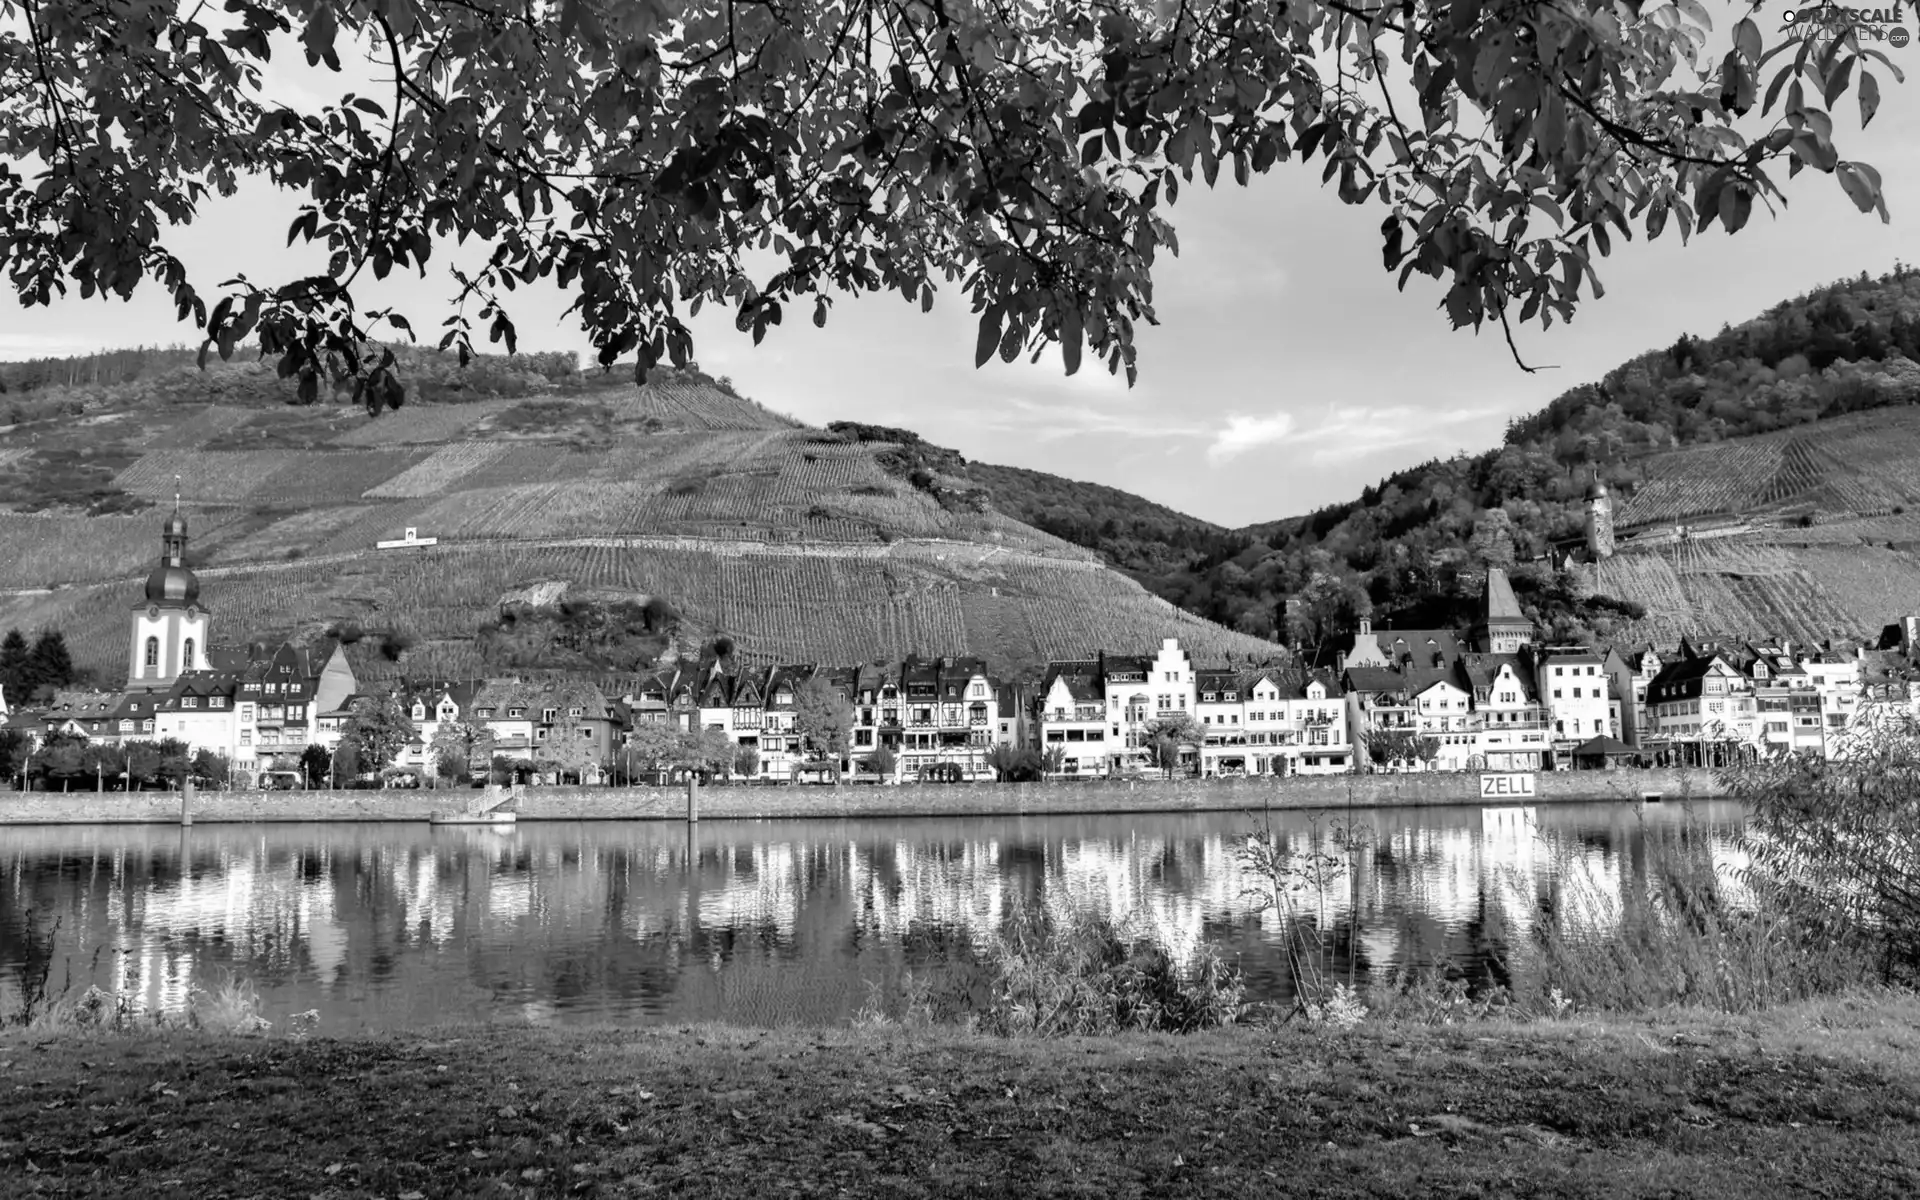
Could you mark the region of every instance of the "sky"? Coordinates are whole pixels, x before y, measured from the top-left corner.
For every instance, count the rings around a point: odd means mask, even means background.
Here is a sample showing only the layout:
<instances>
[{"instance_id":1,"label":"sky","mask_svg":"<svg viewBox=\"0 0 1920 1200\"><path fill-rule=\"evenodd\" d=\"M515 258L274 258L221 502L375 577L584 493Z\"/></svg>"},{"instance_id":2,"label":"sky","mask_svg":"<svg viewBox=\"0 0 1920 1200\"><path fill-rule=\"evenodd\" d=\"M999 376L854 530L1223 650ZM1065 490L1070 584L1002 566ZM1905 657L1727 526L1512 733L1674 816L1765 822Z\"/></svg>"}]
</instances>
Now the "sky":
<instances>
[{"instance_id":1,"label":"sky","mask_svg":"<svg viewBox=\"0 0 1920 1200\"><path fill-rule=\"evenodd\" d=\"M1226 527L1285 518L1350 498L1388 473L1426 460L1498 445L1506 423L1639 353L1753 317L1775 303L1837 279L1920 258L1920 42L1886 51L1910 73L1904 85L1882 77L1881 111L1863 132L1851 94L1838 106L1841 152L1881 170L1892 223L1857 211L1834 178L1809 171L1783 185L1791 207L1772 220L1759 211L1738 236L1711 229L1684 246L1671 226L1658 242L1615 240L1612 257L1595 262L1607 296L1586 302L1570 326L1515 329L1530 375L1512 361L1498 329L1452 331L1440 308L1444 286L1416 275L1402 294L1380 260L1379 205L1347 206L1319 184L1319 166L1280 165L1249 188L1186 186L1171 213L1182 252L1156 264L1157 327L1138 328L1139 381L1131 390L1090 357L1077 376L1066 378L1057 358L974 368L975 324L963 292L948 287L929 314L895 296L838 299L824 330L813 326L806 306L757 346L712 308L694 322L698 363L768 407L815 425L842 419L904 426L973 460L1017 466L1120 488ZM49 309L0 308L0 359L195 340L150 284L129 302L68 299ZM298 202L260 187L246 187L173 237L173 248L210 283L249 269L265 280L320 265L284 244ZM509 296L522 350L577 350L591 363L585 336L558 319L569 299L548 285ZM400 302L418 329L436 329L453 286L437 270L426 280L395 281L362 302Z\"/></svg>"}]
</instances>

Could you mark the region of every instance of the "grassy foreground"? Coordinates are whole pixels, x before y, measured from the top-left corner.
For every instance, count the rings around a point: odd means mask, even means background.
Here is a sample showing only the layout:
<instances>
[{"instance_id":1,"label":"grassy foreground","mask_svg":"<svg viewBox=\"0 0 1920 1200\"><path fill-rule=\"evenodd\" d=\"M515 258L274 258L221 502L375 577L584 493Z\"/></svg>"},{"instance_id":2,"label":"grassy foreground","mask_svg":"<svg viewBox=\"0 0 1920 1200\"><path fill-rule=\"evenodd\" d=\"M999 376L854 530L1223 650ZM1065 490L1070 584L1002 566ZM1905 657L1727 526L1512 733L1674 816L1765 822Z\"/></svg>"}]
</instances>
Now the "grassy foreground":
<instances>
[{"instance_id":1,"label":"grassy foreground","mask_svg":"<svg viewBox=\"0 0 1920 1200\"><path fill-rule=\"evenodd\" d=\"M952 1031L558 1030L471 1028L420 1036L288 1040L207 1035L0 1037L0 1175L8 1195L382 1197L619 1195L1152 1196L1911 1196L1920 1193L1920 1000L1909 997L1805 1004L1760 1017L1468 1024L1436 1028L1367 1025L1345 1034L1306 1029L1036 1042L996 1040Z\"/></svg>"}]
</instances>

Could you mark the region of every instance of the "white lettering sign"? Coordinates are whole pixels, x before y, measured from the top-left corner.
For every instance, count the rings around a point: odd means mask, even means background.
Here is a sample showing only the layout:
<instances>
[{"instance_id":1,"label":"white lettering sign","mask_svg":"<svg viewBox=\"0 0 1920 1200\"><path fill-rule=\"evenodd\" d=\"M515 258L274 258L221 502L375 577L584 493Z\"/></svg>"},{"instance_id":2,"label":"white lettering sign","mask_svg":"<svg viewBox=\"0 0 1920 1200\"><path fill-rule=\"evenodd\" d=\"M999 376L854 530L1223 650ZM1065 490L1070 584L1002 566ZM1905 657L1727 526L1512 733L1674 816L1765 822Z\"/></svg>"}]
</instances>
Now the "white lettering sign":
<instances>
[{"instance_id":1,"label":"white lettering sign","mask_svg":"<svg viewBox=\"0 0 1920 1200\"><path fill-rule=\"evenodd\" d=\"M1500 773L1480 775L1482 799L1505 799L1518 797L1531 798L1536 797L1535 776L1531 773Z\"/></svg>"}]
</instances>

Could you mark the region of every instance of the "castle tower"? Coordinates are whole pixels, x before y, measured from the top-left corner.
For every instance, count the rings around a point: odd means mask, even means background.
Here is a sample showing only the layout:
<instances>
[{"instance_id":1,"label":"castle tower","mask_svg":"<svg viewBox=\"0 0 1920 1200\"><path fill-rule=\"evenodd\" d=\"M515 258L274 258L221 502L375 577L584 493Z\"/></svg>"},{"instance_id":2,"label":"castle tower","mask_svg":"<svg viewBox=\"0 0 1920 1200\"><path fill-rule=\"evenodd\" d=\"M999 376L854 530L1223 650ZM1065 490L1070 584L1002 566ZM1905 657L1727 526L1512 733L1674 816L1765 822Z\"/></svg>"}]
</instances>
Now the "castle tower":
<instances>
[{"instance_id":1,"label":"castle tower","mask_svg":"<svg viewBox=\"0 0 1920 1200\"><path fill-rule=\"evenodd\" d=\"M1601 481L1596 467L1585 493L1585 534L1588 552L1594 561L1612 556L1615 550L1612 508L1609 491Z\"/></svg>"},{"instance_id":2,"label":"castle tower","mask_svg":"<svg viewBox=\"0 0 1920 1200\"><path fill-rule=\"evenodd\" d=\"M143 601L132 608L130 627L130 653L127 686L129 690L152 691L168 689L183 672L206 668L209 613L198 604L199 582L185 561L189 527L177 507L163 524L161 560L146 580Z\"/></svg>"}]
</instances>

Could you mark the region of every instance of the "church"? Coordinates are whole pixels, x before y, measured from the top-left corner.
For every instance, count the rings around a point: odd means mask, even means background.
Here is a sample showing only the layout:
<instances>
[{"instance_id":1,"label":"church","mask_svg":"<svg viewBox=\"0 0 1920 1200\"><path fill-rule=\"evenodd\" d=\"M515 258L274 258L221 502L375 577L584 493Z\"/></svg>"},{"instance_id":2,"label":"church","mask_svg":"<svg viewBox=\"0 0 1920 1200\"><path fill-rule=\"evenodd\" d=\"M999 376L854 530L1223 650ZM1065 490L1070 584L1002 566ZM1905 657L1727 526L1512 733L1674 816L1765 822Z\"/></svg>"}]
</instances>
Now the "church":
<instances>
[{"instance_id":1,"label":"church","mask_svg":"<svg viewBox=\"0 0 1920 1200\"><path fill-rule=\"evenodd\" d=\"M43 717L47 733L75 733L94 741L119 742L180 740L193 752L204 750L227 757L240 781L283 760L297 759L310 744L328 745L337 734L339 713L358 687L343 649L336 641L316 650L291 642L276 646L259 641L238 650L213 646L212 612L201 601L201 584L188 562L189 524L177 505L161 525L159 561L146 578L141 599L131 607L128 630L128 666L124 687L117 692L70 691L59 693Z\"/></svg>"}]
</instances>

